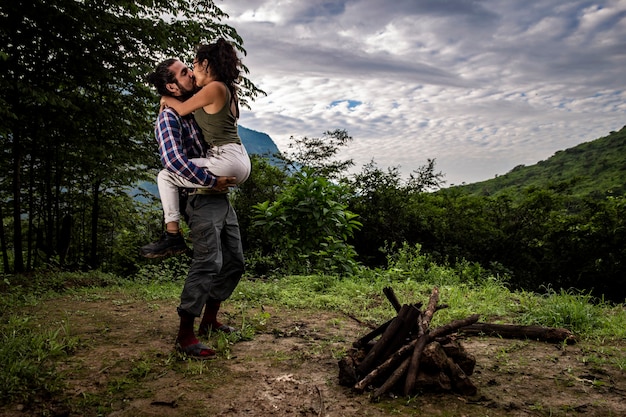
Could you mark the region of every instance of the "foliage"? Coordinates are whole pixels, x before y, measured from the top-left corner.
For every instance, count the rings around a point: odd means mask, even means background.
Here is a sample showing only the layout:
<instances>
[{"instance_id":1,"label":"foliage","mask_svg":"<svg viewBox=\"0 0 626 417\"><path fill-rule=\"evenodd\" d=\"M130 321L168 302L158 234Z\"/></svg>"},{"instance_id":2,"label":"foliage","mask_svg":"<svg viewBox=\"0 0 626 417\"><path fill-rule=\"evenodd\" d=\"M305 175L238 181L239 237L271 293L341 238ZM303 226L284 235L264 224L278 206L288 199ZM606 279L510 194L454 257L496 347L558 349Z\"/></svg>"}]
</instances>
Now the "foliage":
<instances>
[{"instance_id":1,"label":"foliage","mask_svg":"<svg viewBox=\"0 0 626 417\"><path fill-rule=\"evenodd\" d=\"M0 327L0 382L0 404L21 403L29 402L32 398L41 397L48 399L62 393L64 386L62 375L56 369L56 361L73 353L78 343L77 339L70 336L66 325L54 330L49 328L43 329L33 329L27 317L13 316Z\"/></svg>"},{"instance_id":2,"label":"foliage","mask_svg":"<svg viewBox=\"0 0 626 417\"><path fill-rule=\"evenodd\" d=\"M142 263L136 272L132 276L135 281L139 283L172 282L179 283L184 281L188 273L191 262L191 258L184 254L179 256L153 260L147 260Z\"/></svg>"},{"instance_id":3,"label":"foliage","mask_svg":"<svg viewBox=\"0 0 626 417\"><path fill-rule=\"evenodd\" d=\"M396 247L386 248L387 258L387 273L396 280L411 279L420 282L428 282L436 285L481 284L492 277L491 272L483 267L479 264L463 260L455 264L454 266L438 264L431 255L422 253L421 245L417 244L412 247L405 243L401 247L397 248ZM497 277L498 282L505 283L508 278L506 275Z\"/></svg>"},{"instance_id":4,"label":"foliage","mask_svg":"<svg viewBox=\"0 0 626 417\"><path fill-rule=\"evenodd\" d=\"M607 136L564 150L558 151L551 157L532 166L520 165L514 168L507 174L485 181L459 186L463 193L486 195L498 195L504 193L511 195L519 195L521 190L528 187L545 188L553 190L561 194L584 197L589 196L601 199L607 196L616 196L623 195L626 191L626 186L623 180L626 163L626 125L621 130L612 132Z\"/></svg>"},{"instance_id":5,"label":"foliage","mask_svg":"<svg viewBox=\"0 0 626 417\"><path fill-rule=\"evenodd\" d=\"M283 268L290 272L303 272L316 271L346 273L353 273L358 266L355 261L356 253L353 248L347 241L361 225L356 219L356 215L347 209L345 188L317 175L313 169L306 167L290 176L287 185L273 202L268 201L255 205L255 225L272 252L281 254L284 258Z\"/></svg>"},{"instance_id":6,"label":"foliage","mask_svg":"<svg viewBox=\"0 0 626 417\"><path fill-rule=\"evenodd\" d=\"M401 193L392 171L386 176L378 169L373 183L391 184L388 189L357 193L351 201L350 209L359 214L364 227L354 236L355 247L365 265L372 267L383 265L383 252L380 248L401 248L404 244L417 245L437 263L454 265L466 263L475 263L501 277L506 276L511 287L535 291L546 285L592 291L595 296L605 296L612 301L621 302L626 298L624 287L625 231L626 208L624 197L608 197L602 200L564 195L550 189L528 188L520 195L479 196L463 194L458 188L446 189L433 193Z\"/></svg>"},{"instance_id":7,"label":"foliage","mask_svg":"<svg viewBox=\"0 0 626 417\"><path fill-rule=\"evenodd\" d=\"M351 179L342 178L341 183L345 188L345 201L350 212L357 214L362 227L357 228L347 242L354 247L360 262L369 267L378 267L387 263L390 252L416 246L435 263L467 269L488 271L514 288L535 291L546 285L590 291L596 296L604 295L612 301L621 302L626 299L624 261L626 257L624 237L626 210L623 196L600 198L596 195L573 195L557 188L532 186L487 196L467 193L459 186L431 192L442 183L442 174L435 171L434 160L428 160L427 164L419 169L406 182L400 177L398 168L379 169L372 161ZM253 228L247 234L258 237L255 245L251 245L248 258L253 270L264 276L286 271L302 271L308 273L315 271L314 265L299 262L300 269L290 269L285 266L293 262L301 241L309 240L294 228L290 236L285 229L291 227L292 214L283 218L276 217L266 230L274 229L281 238L278 242L267 238L267 234ZM332 258L342 253L340 249L329 247L317 254ZM304 141L302 155L310 155L306 147L314 141ZM295 205L299 200L284 200L285 205ZM287 187L301 179L294 175ZM268 202L264 213L272 216Z\"/></svg>"},{"instance_id":8,"label":"foliage","mask_svg":"<svg viewBox=\"0 0 626 417\"><path fill-rule=\"evenodd\" d=\"M426 236L418 235L418 225L422 216L419 207L415 206L414 202L426 189L440 185L442 173L436 173L434 160L429 160L427 164L417 169L406 182L401 179L398 167L390 168L385 171L379 168L373 161L363 167L362 171L354 175L353 180L350 184L352 188L352 197L349 202L350 210L359 214L363 227L356 233L352 241L360 257L369 266L379 266L384 264L385 258L381 248L393 245L401 245L406 242L413 244Z\"/></svg>"},{"instance_id":9,"label":"foliage","mask_svg":"<svg viewBox=\"0 0 626 417\"><path fill-rule=\"evenodd\" d=\"M104 287L117 284L121 279L117 276L99 271L77 272L71 272L50 268L26 274L5 274L0 282L0 293L5 294L0 299L0 320L5 320L13 312L12 307L20 305L28 305L35 304L45 296L63 293L77 288L92 287Z\"/></svg>"},{"instance_id":10,"label":"foliage","mask_svg":"<svg viewBox=\"0 0 626 417\"><path fill-rule=\"evenodd\" d=\"M117 227L125 221L126 202L122 201L128 189L141 179L154 178L159 162L155 152L152 129L158 100L144 79L158 61L173 55L188 61L196 44L222 37L230 41L244 55L243 41L234 29L221 21L227 16L211 1L170 0L130 2L126 0L82 1L71 0L41 1L19 1L3 2L0 8L0 121L0 141L7 162L0 173L0 199L4 226L9 219L7 233L0 234L4 270L27 271L50 261L86 268L98 268L118 255L127 263L127 255L123 250L113 254L109 250L116 238ZM262 93L246 77L247 67L241 84L242 104ZM133 233L131 217L128 230ZM118 210L118 217L108 217Z\"/></svg>"},{"instance_id":11,"label":"foliage","mask_svg":"<svg viewBox=\"0 0 626 417\"><path fill-rule=\"evenodd\" d=\"M588 334L600 327L603 320L604 311L610 310L611 306L597 300L588 293L577 291L569 291L561 290L557 292L549 287L544 295L526 299L526 302L520 304L521 315L520 322L526 325L539 325L553 327L567 328L578 334L584 333Z\"/></svg>"},{"instance_id":12,"label":"foliage","mask_svg":"<svg viewBox=\"0 0 626 417\"><path fill-rule=\"evenodd\" d=\"M253 232L254 212L252 207L265 201L275 201L277 197L286 185L288 176L287 172L279 166L270 163L270 159L256 155L251 155L251 173L248 179L242 184L237 187L231 196L231 202L237 214L242 236L245 253L253 252L263 247L263 236L258 235Z\"/></svg>"},{"instance_id":13,"label":"foliage","mask_svg":"<svg viewBox=\"0 0 626 417\"><path fill-rule=\"evenodd\" d=\"M344 129L335 129L337 130L324 132L323 137L303 137L301 138L291 137L289 146L290 152L279 155L287 165L290 165L294 171L300 169L300 167L307 167L314 173L319 176L334 180L340 178L345 171L354 165L353 159L343 160L338 160L337 155L343 147L348 146L353 139Z\"/></svg>"}]
</instances>

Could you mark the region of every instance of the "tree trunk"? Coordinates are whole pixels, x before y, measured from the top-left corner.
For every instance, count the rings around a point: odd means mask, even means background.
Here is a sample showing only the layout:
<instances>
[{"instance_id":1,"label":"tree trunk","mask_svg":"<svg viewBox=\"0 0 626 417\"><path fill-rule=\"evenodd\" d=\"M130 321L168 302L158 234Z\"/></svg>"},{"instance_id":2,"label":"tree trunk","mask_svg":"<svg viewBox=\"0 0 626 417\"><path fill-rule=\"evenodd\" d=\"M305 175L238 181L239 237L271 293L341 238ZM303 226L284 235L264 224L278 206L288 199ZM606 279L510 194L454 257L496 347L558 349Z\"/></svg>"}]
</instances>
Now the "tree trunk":
<instances>
[{"instance_id":1,"label":"tree trunk","mask_svg":"<svg viewBox=\"0 0 626 417\"><path fill-rule=\"evenodd\" d=\"M10 268L8 255L7 250L7 245L4 227L3 223L0 227L0 246L2 253L3 265L3 269L4 273L11 273ZM0 219L4 218L2 207L2 203L0 201Z\"/></svg>"},{"instance_id":2,"label":"tree trunk","mask_svg":"<svg viewBox=\"0 0 626 417\"><path fill-rule=\"evenodd\" d=\"M97 250L98 246L98 229L99 207L99 191L101 182L102 181L98 180L94 182L92 189L92 195L93 201L91 217L91 238L90 261L90 266L95 269L99 266Z\"/></svg>"},{"instance_id":3,"label":"tree trunk","mask_svg":"<svg viewBox=\"0 0 626 417\"><path fill-rule=\"evenodd\" d=\"M14 139L13 148L13 210L14 234L13 238L14 252L14 270L16 273L20 273L24 272L23 249L22 238L21 200L21 170L22 154L20 138L20 132L15 129L13 139Z\"/></svg>"},{"instance_id":4,"label":"tree trunk","mask_svg":"<svg viewBox=\"0 0 626 417\"><path fill-rule=\"evenodd\" d=\"M33 250L33 244L34 240L33 236L35 233L34 221L36 213L35 212L35 205L34 200L35 196L34 177L34 156L31 156L29 165L30 175L28 176L29 180L27 202L28 200L28 217L26 239L27 251L26 270L29 271L33 269L36 263L37 262L32 259L37 257L36 250Z\"/></svg>"}]
</instances>

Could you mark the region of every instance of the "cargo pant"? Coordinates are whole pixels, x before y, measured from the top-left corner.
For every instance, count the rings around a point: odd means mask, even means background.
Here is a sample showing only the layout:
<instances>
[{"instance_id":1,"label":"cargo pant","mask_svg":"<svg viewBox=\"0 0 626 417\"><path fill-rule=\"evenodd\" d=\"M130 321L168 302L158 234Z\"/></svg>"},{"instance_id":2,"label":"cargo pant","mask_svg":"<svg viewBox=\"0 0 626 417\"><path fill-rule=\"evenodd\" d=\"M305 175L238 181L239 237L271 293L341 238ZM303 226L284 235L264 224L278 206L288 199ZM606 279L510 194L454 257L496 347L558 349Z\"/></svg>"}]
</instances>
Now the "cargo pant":
<instances>
[{"instance_id":1,"label":"cargo pant","mask_svg":"<svg viewBox=\"0 0 626 417\"><path fill-rule=\"evenodd\" d=\"M191 194L188 199L186 211L189 217L190 234L193 247L193 259L182 291L178 313L185 312L196 317L200 316L207 300L224 301L232 294L244 272L244 259L241 239L237 216L226 194Z\"/></svg>"}]
</instances>

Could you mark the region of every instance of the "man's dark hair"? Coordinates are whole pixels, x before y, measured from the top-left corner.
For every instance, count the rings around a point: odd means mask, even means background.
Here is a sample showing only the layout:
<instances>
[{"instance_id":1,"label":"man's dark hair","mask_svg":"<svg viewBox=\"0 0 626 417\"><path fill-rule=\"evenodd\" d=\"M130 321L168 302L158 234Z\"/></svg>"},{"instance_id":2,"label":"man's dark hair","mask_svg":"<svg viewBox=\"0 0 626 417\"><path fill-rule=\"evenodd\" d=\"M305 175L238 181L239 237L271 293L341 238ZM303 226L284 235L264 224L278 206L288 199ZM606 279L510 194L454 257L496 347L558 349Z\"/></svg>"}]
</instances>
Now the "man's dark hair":
<instances>
[{"instance_id":1,"label":"man's dark hair","mask_svg":"<svg viewBox=\"0 0 626 417\"><path fill-rule=\"evenodd\" d=\"M147 77L147 81L152 84L156 88L158 93L162 96L172 96L172 93L165 87L169 83L176 83L175 74L169 68L178 60L173 58L165 60L158 64L154 72L150 73Z\"/></svg>"}]
</instances>

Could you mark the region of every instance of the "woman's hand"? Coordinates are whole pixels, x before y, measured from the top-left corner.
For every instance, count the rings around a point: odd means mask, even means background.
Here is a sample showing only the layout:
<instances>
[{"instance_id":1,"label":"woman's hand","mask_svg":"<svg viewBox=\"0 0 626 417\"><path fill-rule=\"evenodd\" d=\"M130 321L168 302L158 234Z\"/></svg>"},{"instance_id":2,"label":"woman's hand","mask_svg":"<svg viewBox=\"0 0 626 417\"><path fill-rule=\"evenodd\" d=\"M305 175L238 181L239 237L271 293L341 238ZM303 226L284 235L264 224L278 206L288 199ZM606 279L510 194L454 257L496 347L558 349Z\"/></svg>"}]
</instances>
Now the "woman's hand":
<instances>
[{"instance_id":1,"label":"woman's hand","mask_svg":"<svg viewBox=\"0 0 626 417\"><path fill-rule=\"evenodd\" d=\"M161 97L160 100L160 104L159 113L164 110L164 109L168 107L167 105L164 97Z\"/></svg>"}]
</instances>

